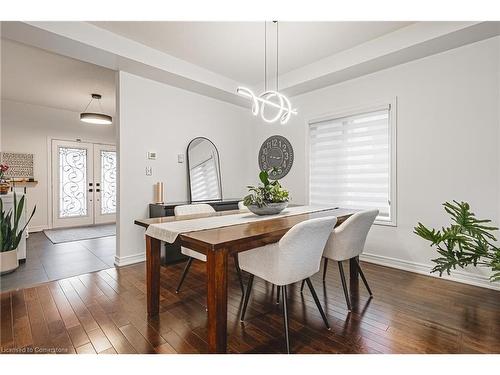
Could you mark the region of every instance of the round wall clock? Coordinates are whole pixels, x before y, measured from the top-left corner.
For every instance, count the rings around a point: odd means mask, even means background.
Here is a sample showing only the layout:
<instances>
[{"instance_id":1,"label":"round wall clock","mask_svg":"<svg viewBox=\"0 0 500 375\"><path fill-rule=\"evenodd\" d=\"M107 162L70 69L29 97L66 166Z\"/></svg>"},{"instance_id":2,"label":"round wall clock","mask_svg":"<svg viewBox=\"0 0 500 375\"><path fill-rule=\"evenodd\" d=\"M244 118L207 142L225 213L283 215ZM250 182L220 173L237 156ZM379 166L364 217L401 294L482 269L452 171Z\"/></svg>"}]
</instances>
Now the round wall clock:
<instances>
[{"instance_id":1,"label":"round wall clock","mask_svg":"<svg viewBox=\"0 0 500 375\"><path fill-rule=\"evenodd\" d=\"M268 171L273 168L275 169L269 173L269 178L275 180L280 179L287 175L293 165L294 157L293 149L291 144L285 137L278 135L273 135L264 141L259 152L259 169Z\"/></svg>"}]
</instances>

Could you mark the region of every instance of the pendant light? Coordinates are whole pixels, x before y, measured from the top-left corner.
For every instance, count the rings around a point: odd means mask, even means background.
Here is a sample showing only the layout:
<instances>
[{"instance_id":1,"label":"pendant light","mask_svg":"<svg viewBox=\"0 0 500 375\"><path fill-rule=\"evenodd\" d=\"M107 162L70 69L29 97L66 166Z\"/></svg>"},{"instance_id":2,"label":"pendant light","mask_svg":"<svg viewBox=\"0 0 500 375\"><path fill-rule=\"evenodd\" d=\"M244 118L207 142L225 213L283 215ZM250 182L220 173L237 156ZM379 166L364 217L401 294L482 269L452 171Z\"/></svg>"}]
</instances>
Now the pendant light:
<instances>
[{"instance_id":1,"label":"pendant light","mask_svg":"<svg viewBox=\"0 0 500 375\"><path fill-rule=\"evenodd\" d=\"M83 122L92 124L107 125L112 124L112 117L103 113L102 107L100 101L102 97L100 94L91 94L91 99L85 109L80 115L80 120ZM100 112L87 112L91 105L94 100L97 100L99 106Z\"/></svg>"},{"instance_id":2,"label":"pendant light","mask_svg":"<svg viewBox=\"0 0 500 375\"><path fill-rule=\"evenodd\" d=\"M238 95L250 99L252 102L252 114L256 116L260 115L263 121L269 123L273 123L279 120L281 124L286 124L292 114L296 115L297 113L296 109L292 109L290 101L287 97L279 92L279 38L278 21L273 21L276 25L276 90L267 90L267 23L264 21L264 83L265 87L264 92L257 96L249 88L240 86L236 90ZM266 109L266 107L272 107L275 111L274 116L268 116Z\"/></svg>"}]
</instances>

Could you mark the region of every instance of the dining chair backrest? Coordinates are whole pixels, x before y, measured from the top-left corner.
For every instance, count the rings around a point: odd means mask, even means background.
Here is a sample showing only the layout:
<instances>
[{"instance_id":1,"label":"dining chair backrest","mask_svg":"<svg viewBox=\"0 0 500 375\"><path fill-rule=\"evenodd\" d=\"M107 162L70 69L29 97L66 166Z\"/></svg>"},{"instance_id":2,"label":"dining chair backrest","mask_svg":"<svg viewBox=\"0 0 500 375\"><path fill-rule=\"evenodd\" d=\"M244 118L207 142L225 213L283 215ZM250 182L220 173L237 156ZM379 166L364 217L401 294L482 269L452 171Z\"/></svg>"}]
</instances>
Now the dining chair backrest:
<instances>
[{"instance_id":1,"label":"dining chair backrest","mask_svg":"<svg viewBox=\"0 0 500 375\"><path fill-rule=\"evenodd\" d=\"M175 207L174 210L174 215L177 216L191 215L198 214L202 214L211 213L215 212L215 211L212 206L209 205L204 203L199 203L201 204L180 205Z\"/></svg>"},{"instance_id":2,"label":"dining chair backrest","mask_svg":"<svg viewBox=\"0 0 500 375\"><path fill-rule=\"evenodd\" d=\"M328 217L318 218L304 221L294 226L283 236L279 242L279 248L275 268L281 285L285 285L305 279L318 272L320 268L320 264L323 250L330 234L333 230L338 219L332 215Z\"/></svg>"},{"instance_id":3,"label":"dining chair backrest","mask_svg":"<svg viewBox=\"0 0 500 375\"><path fill-rule=\"evenodd\" d=\"M239 201L238 204L238 209L241 211L249 211L248 207L244 205L244 202L243 201Z\"/></svg>"},{"instance_id":4,"label":"dining chair backrest","mask_svg":"<svg viewBox=\"0 0 500 375\"><path fill-rule=\"evenodd\" d=\"M376 218L378 216L379 210L375 209L355 213L333 231L327 241L323 255L328 258L338 261L347 260L360 255L363 251L368 233Z\"/></svg>"}]
</instances>

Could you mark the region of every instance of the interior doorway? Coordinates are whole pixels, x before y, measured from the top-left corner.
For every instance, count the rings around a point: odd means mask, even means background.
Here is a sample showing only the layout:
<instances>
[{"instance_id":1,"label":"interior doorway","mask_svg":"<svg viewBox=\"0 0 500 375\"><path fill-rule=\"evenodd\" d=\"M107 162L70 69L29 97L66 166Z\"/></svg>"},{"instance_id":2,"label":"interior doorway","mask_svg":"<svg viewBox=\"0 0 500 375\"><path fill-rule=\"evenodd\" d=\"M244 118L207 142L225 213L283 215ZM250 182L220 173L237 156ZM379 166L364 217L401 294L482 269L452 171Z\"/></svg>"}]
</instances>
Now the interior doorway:
<instances>
[{"instance_id":1,"label":"interior doorway","mask_svg":"<svg viewBox=\"0 0 500 375\"><path fill-rule=\"evenodd\" d=\"M74 141L52 140L52 228L87 226L98 224L112 223L116 222L116 165L117 161L115 145Z\"/></svg>"}]
</instances>

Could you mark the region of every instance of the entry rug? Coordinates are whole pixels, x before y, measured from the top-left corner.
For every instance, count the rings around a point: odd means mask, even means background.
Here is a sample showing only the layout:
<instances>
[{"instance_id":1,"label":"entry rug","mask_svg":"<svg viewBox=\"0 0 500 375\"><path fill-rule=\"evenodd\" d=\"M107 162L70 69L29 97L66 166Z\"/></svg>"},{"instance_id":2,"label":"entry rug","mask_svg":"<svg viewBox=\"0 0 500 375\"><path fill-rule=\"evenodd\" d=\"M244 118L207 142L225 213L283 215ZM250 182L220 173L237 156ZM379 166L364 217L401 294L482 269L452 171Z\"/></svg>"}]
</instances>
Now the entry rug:
<instances>
[{"instance_id":1,"label":"entry rug","mask_svg":"<svg viewBox=\"0 0 500 375\"><path fill-rule=\"evenodd\" d=\"M51 242L55 244L60 243L76 241L103 237L112 236L116 235L116 224L105 224L92 226L69 228L65 228L49 230L45 230L44 233Z\"/></svg>"},{"instance_id":2,"label":"entry rug","mask_svg":"<svg viewBox=\"0 0 500 375\"><path fill-rule=\"evenodd\" d=\"M170 243L174 242L179 234L203 230L212 229L236 225L279 218L334 209L337 207L313 206L296 206L287 208L279 214L264 216L260 216L247 212L238 214L230 215L207 217L176 221L158 224L150 224L146 231L146 235ZM332 212L332 215L340 215L344 210L338 209Z\"/></svg>"}]
</instances>

